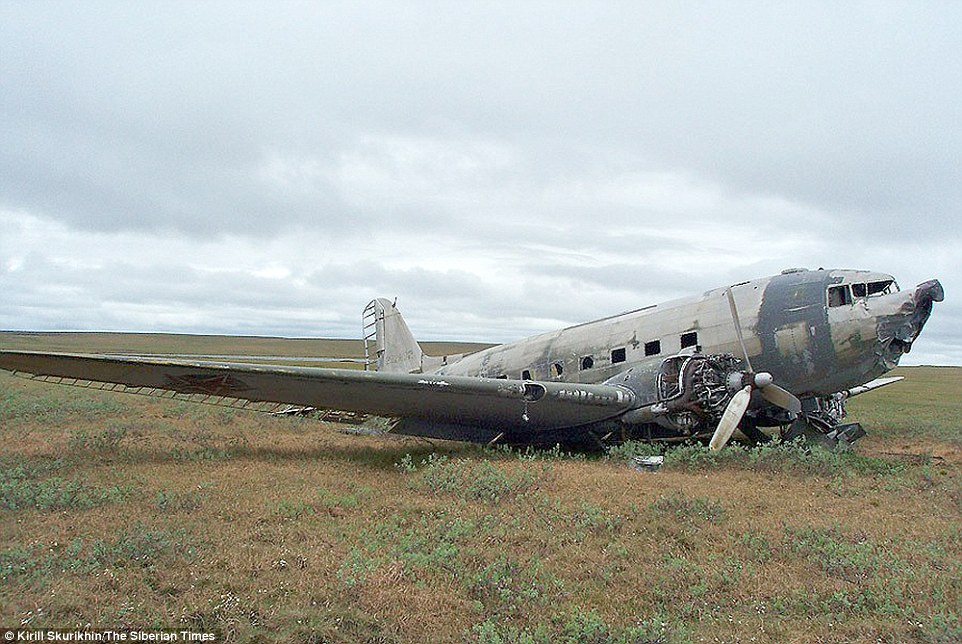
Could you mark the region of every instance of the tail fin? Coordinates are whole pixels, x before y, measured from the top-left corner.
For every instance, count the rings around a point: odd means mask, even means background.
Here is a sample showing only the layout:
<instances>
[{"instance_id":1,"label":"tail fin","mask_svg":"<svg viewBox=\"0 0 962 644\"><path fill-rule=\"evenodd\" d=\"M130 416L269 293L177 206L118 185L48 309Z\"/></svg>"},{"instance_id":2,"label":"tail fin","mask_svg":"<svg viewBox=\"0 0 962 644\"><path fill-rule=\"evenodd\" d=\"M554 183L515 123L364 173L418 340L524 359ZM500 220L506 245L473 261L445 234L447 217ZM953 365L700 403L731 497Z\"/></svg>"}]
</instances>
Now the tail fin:
<instances>
[{"instance_id":1,"label":"tail fin","mask_svg":"<svg viewBox=\"0 0 962 644\"><path fill-rule=\"evenodd\" d=\"M378 371L401 373L417 373L422 371L424 354L394 303L386 299L378 298L370 302L364 310L365 332L372 324L375 330L374 337L376 351L376 363Z\"/></svg>"}]
</instances>

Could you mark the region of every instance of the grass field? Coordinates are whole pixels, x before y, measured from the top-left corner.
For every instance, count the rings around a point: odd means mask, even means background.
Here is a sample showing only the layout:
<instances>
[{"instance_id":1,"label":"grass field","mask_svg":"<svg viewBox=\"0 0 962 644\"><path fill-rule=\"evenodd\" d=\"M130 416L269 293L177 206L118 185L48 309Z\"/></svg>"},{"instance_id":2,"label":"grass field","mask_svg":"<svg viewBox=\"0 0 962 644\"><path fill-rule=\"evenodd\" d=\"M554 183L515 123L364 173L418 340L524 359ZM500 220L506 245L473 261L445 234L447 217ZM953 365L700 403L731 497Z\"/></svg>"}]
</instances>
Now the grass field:
<instances>
[{"instance_id":1,"label":"grass field","mask_svg":"<svg viewBox=\"0 0 962 644\"><path fill-rule=\"evenodd\" d=\"M625 457L648 448L630 445L605 456L493 451L462 444L344 433L341 426L300 418L281 418L177 402L47 385L0 373L0 627L214 628L231 641L324 642L962 642L962 369L917 367L898 370L907 380L850 401L850 415L870 431L852 452L807 451L784 445L752 450L736 447L713 455L694 445L672 449L656 474L628 468ZM323 355L281 342L263 350L262 355ZM185 353L182 338L161 349L134 347L132 351ZM228 350L219 344L194 353L258 353L249 346Z\"/></svg>"},{"instance_id":2,"label":"grass field","mask_svg":"<svg viewBox=\"0 0 962 644\"><path fill-rule=\"evenodd\" d=\"M22 332L0 331L0 347L10 350L47 351L74 353L116 353L121 354L191 356L199 360L214 358L224 355L243 356L245 362L337 367L342 368L362 368L361 364L350 362L320 365L312 360L319 358L344 358L356 360L364 359L364 346L360 340L342 339L290 338L247 336L200 335L156 333L58 332ZM433 355L447 355L473 352L492 345L474 343L422 342L425 351Z\"/></svg>"}]
</instances>

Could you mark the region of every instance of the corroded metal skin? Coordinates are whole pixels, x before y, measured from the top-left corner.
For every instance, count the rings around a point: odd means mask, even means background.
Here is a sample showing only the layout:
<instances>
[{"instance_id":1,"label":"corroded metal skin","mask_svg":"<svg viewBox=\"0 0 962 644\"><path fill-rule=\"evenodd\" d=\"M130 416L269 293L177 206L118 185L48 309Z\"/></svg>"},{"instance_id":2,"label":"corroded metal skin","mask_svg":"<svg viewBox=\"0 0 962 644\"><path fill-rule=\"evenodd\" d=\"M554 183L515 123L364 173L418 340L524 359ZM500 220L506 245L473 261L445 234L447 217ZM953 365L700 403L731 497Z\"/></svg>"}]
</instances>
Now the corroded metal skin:
<instances>
[{"instance_id":1,"label":"corroded metal skin","mask_svg":"<svg viewBox=\"0 0 962 644\"><path fill-rule=\"evenodd\" d=\"M895 367L921 331L932 310L932 303L943 299L942 286L934 279L911 290L899 291L892 275L856 270L791 270L775 276L730 286L737 312L734 316L728 302L728 288L720 288L691 297L556 331L482 351L436 369L433 373L493 378L616 384L629 388L636 397L636 408L622 417L628 423L652 422L660 416L662 395L655 386L659 369L671 355L696 352L705 355L743 355L734 320L740 323L746 351L755 372L767 372L774 381L800 398L825 398L871 381ZM752 406L763 407L766 403L755 395Z\"/></svg>"},{"instance_id":2,"label":"corroded metal skin","mask_svg":"<svg viewBox=\"0 0 962 644\"><path fill-rule=\"evenodd\" d=\"M830 308L827 298L829 286L894 282L890 275L866 271L842 270L796 271L732 286L747 350L755 370L770 372L781 385L800 395L827 395L861 384L891 370L919 334L932 308L931 302L942 300L941 286L936 280L920 285L918 289L868 297L853 297L851 303ZM484 350L437 369L434 373L482 377L602 383L632 367L695 348L701 353L742 355L723 287L696 296L638 310ZM696 333L697 345L682 347L682 335ZM645 346L657 341L661 351L654 355L645 355ZM612 352L624 348L624 361L613 362Z\"/></svg>"}]
</instances>

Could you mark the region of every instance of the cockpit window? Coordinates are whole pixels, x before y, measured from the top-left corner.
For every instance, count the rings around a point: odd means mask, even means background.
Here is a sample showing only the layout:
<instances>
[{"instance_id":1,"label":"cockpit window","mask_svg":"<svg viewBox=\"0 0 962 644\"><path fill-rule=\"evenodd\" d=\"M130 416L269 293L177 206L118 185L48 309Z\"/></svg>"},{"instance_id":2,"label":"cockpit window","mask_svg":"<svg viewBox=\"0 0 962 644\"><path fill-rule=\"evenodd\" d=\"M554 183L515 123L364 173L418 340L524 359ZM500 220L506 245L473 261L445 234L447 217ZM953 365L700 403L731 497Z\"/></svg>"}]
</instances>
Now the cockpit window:
<instances>
[{"instance_id":1,"label":"cockpit window","mask_svg":"<svg viewBox=\"0 0 962 644\"><path fill-rule=\"evenodd\" d=\"M852 295L848 285L839 285L829 287L828 292L828 307L837 307L845 305L850 305L852 302Z\"/></svg>"},{"instance_id":2,"label":"cockpit window","mask_svg":"<svg viewBox=\"0 0 962 644\"><path fill-rule=\"evenodd\" d=\"M857 283L851 285L852 293L855 298L873 297L891 294L897 292L898 288L892 279L867 283Z\"/></svg>"},{"instance_id":3,"label":"cockpit window","mask_svg":"<svg viewBox=\"0 0 962 644\"><path fill-rule=\"evenodd\" d=\"M885 281L872 282L867 285L867 293L869 297L887 295L898 291L894 283L894 280L883 280Z\"/></svg>"}]
</instances>

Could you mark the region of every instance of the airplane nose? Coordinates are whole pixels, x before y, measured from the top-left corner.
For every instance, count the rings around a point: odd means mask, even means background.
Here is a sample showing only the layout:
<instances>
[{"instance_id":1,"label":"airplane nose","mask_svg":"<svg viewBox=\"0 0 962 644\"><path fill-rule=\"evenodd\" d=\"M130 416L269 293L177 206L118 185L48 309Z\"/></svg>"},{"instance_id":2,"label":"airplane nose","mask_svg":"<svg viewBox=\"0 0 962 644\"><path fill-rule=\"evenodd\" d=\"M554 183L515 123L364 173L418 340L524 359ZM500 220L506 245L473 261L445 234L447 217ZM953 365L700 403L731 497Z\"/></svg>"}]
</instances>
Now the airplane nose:
<instances>
[{"instance_id":1,"label":"airplane nose","mask_svg":"<svg viewBox=\"0 0 962 644\"><path fill-rule=\"evenodd\" d=\"M932 302L940 302L944 300L944 290L939 280L933 279L922 283L917 286L915 293L916 304L918 305L927 300L929 308Z\"/></svg>"},{"instance_id":2,"label":"airplane nose","mask_svg":"<svg viewBox=\"0 0 962 644\"><path fill-rule=\"evenodd\" d=\"M931 314L934 302L940 302L944 300L944 290L940 282L936 278L922 283L918 285L914 294L913 298L915 306L909 323L914 331L906 341L910 343L917 338Z\"/></svg>"},{"instance_id":3,"label":"airplane nose","mask_svg":"<svg viewBox=\"0 0 962 644\"><path fill-rule=\"evenodd\" d=\"M912 344L918 337L931 314L934 302L944 301L944 290L939 280L933 279L919 284L910 297L906 297L896 313L885 317L880 320L878 329L880 346L879 357L889 369L897 365L900 356L910 351Z\"/></svg>"}]
</instances>

